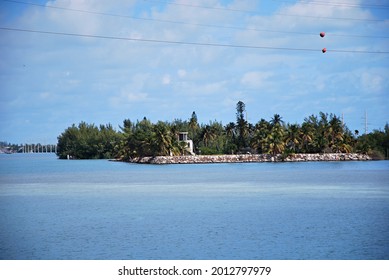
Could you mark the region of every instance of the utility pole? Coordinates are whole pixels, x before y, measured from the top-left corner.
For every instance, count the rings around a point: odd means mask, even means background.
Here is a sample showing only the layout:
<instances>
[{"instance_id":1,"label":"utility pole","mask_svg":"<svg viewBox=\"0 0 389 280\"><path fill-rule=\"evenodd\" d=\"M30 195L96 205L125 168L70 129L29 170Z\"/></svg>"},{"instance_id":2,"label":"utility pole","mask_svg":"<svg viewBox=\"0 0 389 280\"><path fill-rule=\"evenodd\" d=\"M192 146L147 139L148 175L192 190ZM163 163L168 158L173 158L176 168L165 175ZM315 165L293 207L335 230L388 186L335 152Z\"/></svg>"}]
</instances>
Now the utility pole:
<instances>
[{"instance_id":1,"label":"utility pole","mask_svg":"<svg viewBox=\"0 0 389 280\"><path fill-rule=\"evenodd\" d=\"M368 132L368 120L367 111L365 111L364 120L365 134L369 133Z\"/></svg>"}]
</instances>

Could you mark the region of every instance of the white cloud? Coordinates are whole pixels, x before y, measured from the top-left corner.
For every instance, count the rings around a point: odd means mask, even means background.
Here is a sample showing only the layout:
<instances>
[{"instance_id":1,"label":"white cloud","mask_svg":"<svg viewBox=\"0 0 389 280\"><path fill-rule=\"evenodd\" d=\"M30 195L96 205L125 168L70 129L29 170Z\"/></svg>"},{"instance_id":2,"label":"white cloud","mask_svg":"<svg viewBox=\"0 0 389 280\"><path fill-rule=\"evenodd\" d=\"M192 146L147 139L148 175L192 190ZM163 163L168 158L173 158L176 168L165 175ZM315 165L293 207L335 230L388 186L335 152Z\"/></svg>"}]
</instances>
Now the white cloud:
<instances>
[{"instance_id":1,"label":"white cloud","mask_svg":"<svg viewBox=\"0 0 389 280\"><path fill-rule=\"evenodd\" d=\"M143 92L137 93L129 92L131 93L124 93L123 92L122 97L124 97L126 101L133 102L133 101L137 102L139 101L143 101L147 99L148 95L147 93L141 93Z\"/></svg>"},{"instance_id":2,"label":"white cloud","mask_svg":"<svg viewBox=\"0 0 389 280\"><path fill-rule=\"evenodd\" d=\"M184 69L179 69L177 72L177 73L180 78L184 78L187 74L186 70Z\"/></svg>"},{"instance_id":3,"label":"white cloud","mask_svg":"<svg viewBox=\"0 0 389 280\"><path fill-rule=\"evenodd\" d=\"M133 92L123 91L118 95L110 98L110 105L116 108L122 108L123 106L126 108L129 106L133 107L134 106L140 102L145 102L148 98L148 94L143 92Z\"/></svg>"},{"instance_id":4,"label":"white cloud","mask_svg":"<svg viewBox=\"0 0 389 280\"><path fill-rule=\"evenodd\" d=\"M107 16L33 6L26 6L24 13L17 14L7 25L21 28L141 39L166 40L289 48L305 48L318 50L313 52L272 49L253 49L203 46L85 38L1 31L0 50L3 55L0 64L1 106L5 108L17 108L21 111L41 112L47 102L56 101L57 119L67 118L61 114L71 107L74 119L92 114L79 104L93 104L92 108L109 111L112 107L116 119L107 119L107 122L119 123L130 114L134 119L146 116L158 120L187 116L194 110L202 114L201 118L206 121L217 115L221 121L234 121L236 101L243 100L251 111L258 109L258 113L250 112L251 118L292 111L296 114L315 113L316 109L334 108L340 111L340 106L358 108L368 106L380 107L375 112L382 115L376 119L383 119L385 99L389 88L388 80L387 55L347 53L333 53L330 49L351 50L387 50L388 39L340 36L332 36L359 34L373 36L382 36L387 33L388 22L324 19L318 17L374 19L374 14L367 9L286 2L239 0L229 1L212 0L190 1L181 0L176 2L192 5L260 11L256 13L233 12L223 10L194 8L187 5L170 5L165 3L133 0L103 1L57 0L46 3L67 8L148 18L152 20L137 20L132 18ZM219 28L202 25L233 26L252 29ZM14 106L10 100L19 100L22 106ZM187 24L166 23L158 20L191 23ZM329 50L325 55L319 51L326 46ZM321 31L327 32L325 39L318 36ZM347 3L364 3L356 0L348 0ZM16 113L8 115L10 120L17 117ZM369 94L376 99L368 99ZM311 106L318 100L318 105ZM291 14L301 16L285 16Z\"/></svg>"},{"instance_id":5,"label":"white cloud","mask_svg":"<svg viewBox=\"0 0 389 280\"><path fill-rule=\"evenodd\" d=\"M171 82L171 76L169 74L165 74L162 79L162 84L165 85L169 85Z\"/></svg>"},{"instance_id":6,"label":"white cloud","mask_svg":"<svg viewBox=\"0 0 389 280\"><path fill-rule=\"evenodd\" d=\"M65 12L61 10L57 9L47 8L46 13L47 18L55 28L60 28L63 30L70 30L87 34L92 34L99 30L100 26L100 22L98 18L92 16L84 13L78 12ZM98 5L91 5L95 4L90 1L77 1L73 0L65 1L56 1L48 2L48 6L56 6L69 9L78 10L98 10Z\"/></svg>"},{"instance_id":7,"label":"white cloud","mask_svg":"<svg viewBox=\"0 0 389 280\"><path fill-rule=\"evenodd\" d=\"M243 86L246 86L252 88L258 88L263 87L265 83L269 80L269 78L273 76L274 75L270 72L248 72L244 74L240 81Z\"/></svg>"},{"instance_id":8,"label":"white cloud","mask_svg":"<svg viewBox=\"0 0 389 280\"><path fill-rule=\"evenodd\" d=\"M48 99L53 95L51 93L47 92L41 92L43 93L39 93L41 94L39 95L41 99Z\"/></svg>"},{"instance_id":9,"label":"white cloud","mask_svg":"<svg viewBox=\"0 0 389 280\"><path fill-rule=\"evenodd\" d=\"M365 72L361 74L361 83L362 87L366 92L373 93L381 93L384 87L384 82L385 80L383 76L379 74L373 73Z\"/></svg>"}]
</instances>

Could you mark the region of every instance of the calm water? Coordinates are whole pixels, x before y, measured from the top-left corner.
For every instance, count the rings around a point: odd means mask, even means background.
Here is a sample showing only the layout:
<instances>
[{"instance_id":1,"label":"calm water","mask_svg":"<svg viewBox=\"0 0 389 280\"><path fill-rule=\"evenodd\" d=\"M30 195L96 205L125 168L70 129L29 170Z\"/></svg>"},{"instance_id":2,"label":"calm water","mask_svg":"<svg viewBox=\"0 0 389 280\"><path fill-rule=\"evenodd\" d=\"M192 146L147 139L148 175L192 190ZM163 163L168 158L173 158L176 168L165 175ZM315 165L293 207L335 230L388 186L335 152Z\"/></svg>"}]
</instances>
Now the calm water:
<instances>
[{"instance_id":1,"label":"calm water","mask_svg":"<svg viewBox=\"0 0 389 280\"><path fill-rule=\"evenodd\" d=\"M101 160L81 161L57 160L54 155L42 154L17 154L13 155L0 155L0 259L389 259L389 161L363 162L214 164L210 165L172 165L158 166L121 163Z\"/></svg>"}]
</instances>

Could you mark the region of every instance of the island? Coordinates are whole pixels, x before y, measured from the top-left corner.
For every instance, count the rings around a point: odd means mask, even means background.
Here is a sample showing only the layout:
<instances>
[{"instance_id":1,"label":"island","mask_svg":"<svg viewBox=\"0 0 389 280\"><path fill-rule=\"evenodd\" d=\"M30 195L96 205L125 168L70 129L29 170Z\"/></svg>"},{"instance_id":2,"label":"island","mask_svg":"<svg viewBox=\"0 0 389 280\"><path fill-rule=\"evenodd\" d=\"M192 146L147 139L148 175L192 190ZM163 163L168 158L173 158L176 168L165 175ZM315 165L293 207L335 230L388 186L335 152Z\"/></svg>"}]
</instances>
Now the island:
<instances>
[{"instance_id":1,"label":"island","mask_svg":"<svg viewBox=\"0 0 389 280\"><path fill-rule=\"evenodd\" d=\"M247 120L245 105L241 100L236 104L236 121L223 124L215 120L205 124L198 122L197 115L194 111L188 120L176 119L172 121L159 121L154 123L145 117L135 122L125 118L119 132L110 124L97 126L80 121L78 126L74 124L66 129L58 138L56 155L61 159L113 159L126 162L145 163L200 163L223 162L257 162L354 160L387 159L389 155L389 124L385 125L384 130L375 130L369 133L361 133L357 130L350 130L344 122L342 117L336 115L321 112L317 115L311 115L305 118L301 124L285 122L281 116L276 113L269 121L262 118L255 123L251 123Z\"/></svg>"}]
</instances>

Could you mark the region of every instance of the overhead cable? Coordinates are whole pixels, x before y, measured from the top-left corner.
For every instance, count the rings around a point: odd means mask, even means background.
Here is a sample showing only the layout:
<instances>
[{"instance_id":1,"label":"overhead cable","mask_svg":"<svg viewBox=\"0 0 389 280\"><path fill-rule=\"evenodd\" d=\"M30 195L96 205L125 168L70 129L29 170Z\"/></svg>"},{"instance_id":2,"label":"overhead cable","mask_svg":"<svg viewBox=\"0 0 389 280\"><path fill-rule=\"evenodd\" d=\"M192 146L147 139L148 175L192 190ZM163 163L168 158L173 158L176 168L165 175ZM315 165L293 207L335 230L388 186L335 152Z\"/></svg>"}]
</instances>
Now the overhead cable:
<instances>
[{"instance_id":1,"label":"overhead cable","mask_svg":"<svg viewBox=\"0 0 389 280\"><path fill-rule=\"evenodd\" d=\"M358 8L380 9L389 9L389 6L385 5L375 4L365 4L347 3L343 2L339 3L335 2L312 1L302 1L304 0L298 1L278 0L272 0L274 1L288 3L298 4L315 5L332 6L339 7Z\"/></svg>"},{"instance_id":2,"label":"overhead cable","mask_svg":"<svg viewBox=\"0 0 389 280\"><path fill-rule=\"evenodd\" d=\"M234 12L247 13L256 14L260 13L259 11L247 10L229 8L223 7L219 7L207 6L190 4L165 1L157 0L142 0L144 1L164 4L168 5L183 6L203 9L220 10ZM369 19L353 18L349 18L327 17L322 17L303 15L297 15L281 13L274 13L274 15L279 15L293 17L297 17L314 18L320 20L341 20L360 21L364 21L381 22L385 20L375 19ZM295 3L297 2L292 2Z\"/></svg>"},{"instance_id":3,"label":"overhead cable","mask_svg":"<svg viewBox=\"0 0 389 280\"><path fill-rule=\"evenodd\" d=\"M150 21L174 24L188 25L195 26L211 28L227 29L240 30L244 30L257 32L280 33L286 34L305 35L317 36L317 34L313 33L297 31L273 30L269 29L265 29L251 28L234 26L230 26L207 24L195 23L162 19L147 18L124 15L110 13L106 13L93 11L70 8L32 3L22 1L12 0L2 0L2 1L14 3L30 5L47 8L76 12L98 15L131 19L135 20ZM356 34L338 34L334 33L330 36L343 37L351 37L374 38L389 38L389 36L362 35ZM318 18L313 16L312 16L312 18ZM311 17L310 15L306 17Z\"/></svg>"},{"instance_id":4,"label":"overhead cable","mask_svg":"<svg viewBox=\"0 0 389 280\"><path fill-rule=\"evenodd\" d=\"M89 11L78 9L61 7L57 6L40 4L22 1L14 0L1 0L4 2L16 3L21 4L57 9L64 10L80 12L92 14L109 16L126 18L141 19L145 20L144 18L140 18L124 15L109 13ZM207 9L218 10L223 10L233 12L249 13L256 14L261 13L258 11L244 10L227 8L221 7L216 7L196 5L190 4L170 2L165 1L151 0L142 0L145 1L159 3L167 4L168 5L185 6L195 8ZM333 20L356 21L377 22L381 22L385 20L379 19L346 18L332 17L323 17L304 15L297 15L282 13L274 13L274 15L278 15L291 17L308 18L319 20Z\"/></svg>"},{"instance_id":5,"label":"overhead cable","mask_svg":"<svg viewBox=\"0 0 389 280\"><path fill-rule=\"evenodd\" d=\"M23 32L51 35L69 36L78 37L90 38L103 39L115 40L134 41L139 42L158 43L201 46L220 47L236 48L255 49L277 50L290 51L298 51L315 52L322 51L317 49L303 48L278 47L266 46L241 45L233 44L209 43L195 42L181 41L177 41L154 39L148 39L138 38L124 37L110 36L100 35L82 34L74 33L60 32L37 30L16 28L4 27L0 27L0 30L8 31ZM389 51L374 51L352 50L337 50L325 50L330 52L349 53L372 54L389 54Z\"/></svg>"}]
</instances>

